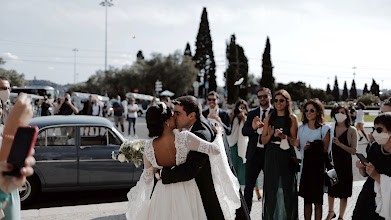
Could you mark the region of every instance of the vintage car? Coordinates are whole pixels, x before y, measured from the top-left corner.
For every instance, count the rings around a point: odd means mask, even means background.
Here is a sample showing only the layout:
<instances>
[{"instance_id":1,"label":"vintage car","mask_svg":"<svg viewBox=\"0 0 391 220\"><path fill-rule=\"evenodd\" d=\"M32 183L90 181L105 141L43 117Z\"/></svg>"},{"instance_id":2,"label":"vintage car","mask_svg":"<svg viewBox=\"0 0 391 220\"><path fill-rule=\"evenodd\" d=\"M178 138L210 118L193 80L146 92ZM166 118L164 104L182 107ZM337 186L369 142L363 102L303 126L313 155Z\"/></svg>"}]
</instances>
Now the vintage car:
<instances>
[{"instance_id":1,"label":"vintage car","mask_svg":"<svg viewBox=\"0 0 391 220\"><path fill-rule=\"evenodd\" d=\"M22 203L28 203L40 192L92 190L102 189L125 188L129 188L135 184L139 178L142 172L142 168L137 168L131 163L121 163L112 159L111 155L112 151L118 151L119 147L125 140L121 133L114 127L112 122L107 119L102 117L74 115L68 116L50 116L33 118L29 123L39 127L39 134L35 146L35 154L36 164L34 168L35 172L33 176L29 177L25 186L20 189L20 194Z\"/></svg>"}]
</instances>

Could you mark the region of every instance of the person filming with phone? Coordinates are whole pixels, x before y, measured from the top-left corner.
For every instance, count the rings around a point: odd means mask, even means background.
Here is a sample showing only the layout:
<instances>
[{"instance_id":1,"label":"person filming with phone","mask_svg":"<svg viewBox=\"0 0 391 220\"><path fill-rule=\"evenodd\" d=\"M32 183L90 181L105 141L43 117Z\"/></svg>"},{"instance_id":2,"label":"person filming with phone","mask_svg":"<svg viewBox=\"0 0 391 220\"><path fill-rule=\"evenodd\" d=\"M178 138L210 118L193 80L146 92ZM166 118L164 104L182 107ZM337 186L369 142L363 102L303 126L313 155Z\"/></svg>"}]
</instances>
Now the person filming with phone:
<instances>
[{"instance_id":1,"label":"person filming with phone","mask_svg":"<svg viewBox=\"0 0 391 220\"><path fill-rule=\"evenodd\" d=\"M23 127L27 125L33 114L32 111L31 101L27 97L27 95L22 93L19 96L14 106L7 117L7 123L5 124L3 132L0 138L1 147L0 152L0 219L8 219L17 220L21 219L21 208L18 188L23 186L26 182L26 177L31 176L34 172L33 167L35 164L35 160L33 156L34 150L32 149L24 161L24 166L19 169L21 170L14 170L14 165L7 163L10 153L13 148L13 143L15 139L20 139L15 136L19 127ZM18 174L19 177L4 175L12 171Z\"/></svg>"},{"instance_id":2,"label":"person filming with phone","mask_svg":"<svg viewBox=\"0 0 391 220\"><path fill-rule=\"evenodd\" d=\"M371 134L376 141L372 144L368 144L366 151L367 155L367 159L362 157L356 161L356 166L359 170L360 174L365 177L369 176L364 184L357 200L352 219L354 220L375 219L384 219L388 220L391 219L391 112L383 113L377 116L374 121L374 130Z\"/></svg>"}]
</instances>

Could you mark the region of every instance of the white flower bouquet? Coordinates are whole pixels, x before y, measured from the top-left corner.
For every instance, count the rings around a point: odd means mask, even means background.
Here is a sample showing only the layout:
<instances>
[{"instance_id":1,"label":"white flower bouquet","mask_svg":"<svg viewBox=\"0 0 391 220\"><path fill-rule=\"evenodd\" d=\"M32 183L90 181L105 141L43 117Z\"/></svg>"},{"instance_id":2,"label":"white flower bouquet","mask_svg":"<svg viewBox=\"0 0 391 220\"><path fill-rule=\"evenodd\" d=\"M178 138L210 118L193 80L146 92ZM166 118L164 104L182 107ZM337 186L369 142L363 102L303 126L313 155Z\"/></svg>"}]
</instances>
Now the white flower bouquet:
<instances>
[{"instance_id":1,"label":"white flower bouquet","mask_svg":"<svg viewBox=\"0 0 391 220\"><path fill-rule=\"evenodd\" d=\"M126 161L127 162L131 161L136 167L138 167L143 163L143 159L145 142L144 140L133 140L131 141L126 141L121 145L118 153L112 152L112 158L121 162L121 163Z\"/></svg>"}]
</instances>

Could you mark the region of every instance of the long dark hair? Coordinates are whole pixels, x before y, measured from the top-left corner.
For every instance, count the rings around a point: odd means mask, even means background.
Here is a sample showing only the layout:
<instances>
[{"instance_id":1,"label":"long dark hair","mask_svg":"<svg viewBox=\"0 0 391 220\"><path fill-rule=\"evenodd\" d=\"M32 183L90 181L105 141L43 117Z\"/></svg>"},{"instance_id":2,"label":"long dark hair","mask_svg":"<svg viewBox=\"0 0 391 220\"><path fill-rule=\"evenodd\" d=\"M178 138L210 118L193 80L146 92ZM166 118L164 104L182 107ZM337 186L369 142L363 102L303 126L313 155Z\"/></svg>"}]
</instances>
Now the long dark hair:
<instances>
[{"instance_id":1,"label":"long dark hair","mask_svg":"<svg viewBox=\"0 0 391 220\"><path fill-rule=\"evenodd\" d=\"M248 111L248 106L246 101L242 99L238 100L235 104L235 106L232 112L231 117L231 125L232 125L235 118L237 118L239 113L243 111L249 112ZM245 109L240 110L240 108L239 108L242 104L245 105Z\"/></svg>"},{"instance_id":2,"label":"long dark hair","mask_svg":"<svg viewBox=\"0 0 391 220\"><path fill-rule=\"evenodd\" d=\"M276 99L274 98L278 95L282 95L285 99L287 103L285 110L285 116L287 116L285 119L286 124L289 128L291 125L291 116L293 112L291 106L291 97L289 93L285 90L281 89L274 94L273 98ZM272 125L277 116L277 111L275 107L271 114L269 121L269 125Z\"/></svg>"},{"instance_id":3,"label":"long dark hair","mask_svg":"<svg viewBox=\"0 0 391 220\"><path fill-rule=\"evenodd\" d=\"M305 103L303 109L302 120L303 124L307 124L309 121L305 113L306 107L310 104L311 104L315 107L317 114L317 116L315 122L315 127L318 128L322 125L324 125L325 121L324 112L324 108L323 104L318 100L320 99L310 99L309 101Z\"/></svg>"},{"instance_id":4,"label":"long dark hair","mask_svg":"<svg viewBox=\"0 0 391 220\"><path fill-rule=\"evenodd\" d=\"M164 122L168 120L172 115L172 109L165 105L165 103L160 102L158 103L153 105L148 108L146 115L146 119L147 127L149 131L149 137L159 137L162 135L164 128Z\"/></svg>"}]
</instances>

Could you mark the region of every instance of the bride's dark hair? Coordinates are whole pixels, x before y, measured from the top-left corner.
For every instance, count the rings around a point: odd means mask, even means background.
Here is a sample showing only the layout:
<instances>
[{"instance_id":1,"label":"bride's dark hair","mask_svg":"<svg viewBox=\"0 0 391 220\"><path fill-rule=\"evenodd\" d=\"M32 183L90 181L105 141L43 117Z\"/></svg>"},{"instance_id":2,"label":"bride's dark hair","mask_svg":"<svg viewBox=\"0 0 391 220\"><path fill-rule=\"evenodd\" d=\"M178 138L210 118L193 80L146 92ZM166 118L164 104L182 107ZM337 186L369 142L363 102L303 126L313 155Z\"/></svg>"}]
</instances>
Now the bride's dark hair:
<instances>
[{"instance_id":1,"label":"bride's dark hair","mask_svg":"<svg viewBox=\"0 0 391 220\"><path fill-rule=\"evenodd\" d=\"M149 131L149 137L154 137L158 136L159 137L163 133L164 127L164 122L169 119L172 115L172 110L168 107L164 104L166 103L161 102L153 105L148 108L146 115L146 119L147 127Z\"/></svg>"}]
</instances>

